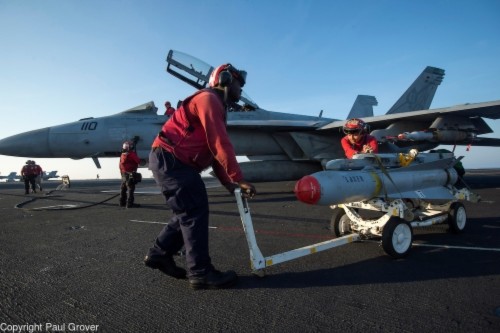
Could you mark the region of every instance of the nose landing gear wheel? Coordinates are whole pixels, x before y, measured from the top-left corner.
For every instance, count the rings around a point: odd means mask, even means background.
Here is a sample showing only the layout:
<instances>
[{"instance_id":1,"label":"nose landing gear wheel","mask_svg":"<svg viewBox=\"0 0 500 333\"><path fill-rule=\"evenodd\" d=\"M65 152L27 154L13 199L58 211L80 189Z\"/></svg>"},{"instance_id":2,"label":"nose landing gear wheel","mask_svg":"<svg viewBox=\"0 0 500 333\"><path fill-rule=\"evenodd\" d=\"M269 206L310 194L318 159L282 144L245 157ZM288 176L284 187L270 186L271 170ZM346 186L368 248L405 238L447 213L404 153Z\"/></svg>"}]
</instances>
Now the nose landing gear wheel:
<instances>
[{"instance_id":1,"label":"nose landing gear wheel","mask_svg":"<svg viewBox=\"0 0 500 333\"><path fill-rule=\"evenodd\" d=\"M382 234L382 246L385 252L389 255L396 259L405 257L409 252L411 248L413 233L410 223L399 218L395 217L391 217L384 227Z\"/></svg>"}]
</instances>

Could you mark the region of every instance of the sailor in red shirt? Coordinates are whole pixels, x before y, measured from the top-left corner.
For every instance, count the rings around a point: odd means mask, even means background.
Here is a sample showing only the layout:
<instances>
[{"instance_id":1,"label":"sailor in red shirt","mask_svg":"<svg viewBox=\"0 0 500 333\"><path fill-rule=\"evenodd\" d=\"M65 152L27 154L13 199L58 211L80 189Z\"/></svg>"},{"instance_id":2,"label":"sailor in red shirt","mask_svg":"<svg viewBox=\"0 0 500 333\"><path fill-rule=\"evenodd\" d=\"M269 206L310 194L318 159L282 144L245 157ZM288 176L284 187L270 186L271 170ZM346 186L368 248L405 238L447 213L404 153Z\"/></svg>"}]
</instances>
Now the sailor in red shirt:
<instances>
[{"instance_id":1,"label":"sailor in red shirt","mask_svg":"<svg viewBox=\"0 0 500 333\"><path fill-rule=\"evenodd\" d=\"M122 179L120 193L120 206L128 208L137 207L140 205L134 203L135 181L133 174L136 172L140 162L140 160L137 154L134 150L134 142L125 141L122 146L122 151L120 157L119 167ZM126 195L128 190L128 196Z\"/></svg>"},{"instance_id":2,"label":"sailor in red shirt","mask_svg":"<svg viewBox=\"0 0 500 333\"><path fill-rule=\"evenodd\" d=\"M43 191L42 186L43 169L42 169L40 165L36 164L37 163L33 160L32 159L31 163L34 167L35 173L36 174L35 181L36 187L38 187L40 191Z\"/></svg>"},{"instance_id":3,"label":"sailor in red shirt","mask_svg":"<svg viewBox=\"0 0 500 333\"><path fill-rule=\"evenodd\" d=\"M25 188L25 194L29 194L29 190L31 185L32 192L36 194L36 187L35 183L36 175L36 169L34 165L31 160L27 160L25 164L22 168L20 174L23 180L24 180Z\"/></svg>"},{"instance_id":4,"label":"sailor in red shirt","mask_svg":"<svg viewBox=\"0 0 500 333\"><path fill-rule=\"evenodd\" d=\"M175 264L173 257L184 245L186 253L187 271L190 286L195 289L206 288L215 289L229 287L235 283L237 278L235 271L219 272L213 266L209 255L208 228L209 216L208 197L200 172L211 167L222 184L231 192L238 186L251 198L256 192L254 186L244 180L226 129L227 106L238 101L241 95L241 87L245 84L246 72L238 70L230 64L224 64L213 70L209 82L209 88L201 90L185 99L177 110L166 122L152 144L152 150L149 156L149 168L173 212L173 216L170 221L160 233L145 259L146 266L160 270L166 274L178 278L185 278L186 271Z\"/></svg>"},{"instance_id":5,"label":"sailor in red shirt","mask_svg":"<svg viewBox=\"0 0 500 333\"><path fill-rule=\"evenodd\" d=\"M172 116L175 111L176 110L172 107L170 102L168 101L165 102L165 107L166 109L164 115L171 116Z\"/></svg>"},{"instance_id":6,"label":"sailor in red shirt","mask_svg":"<svg viewBox=\"0 0 500 333\"><path fill-rule=\"evenodd\" d=\"M361 119L354 118L347 121L343 126L343 130L346 135L341 140L341 144L344 150L346 157L350 160L355 154L366 153L378 153L378 144L375 137L368 134L368 125Z\"/></svg>"}]
</instances>

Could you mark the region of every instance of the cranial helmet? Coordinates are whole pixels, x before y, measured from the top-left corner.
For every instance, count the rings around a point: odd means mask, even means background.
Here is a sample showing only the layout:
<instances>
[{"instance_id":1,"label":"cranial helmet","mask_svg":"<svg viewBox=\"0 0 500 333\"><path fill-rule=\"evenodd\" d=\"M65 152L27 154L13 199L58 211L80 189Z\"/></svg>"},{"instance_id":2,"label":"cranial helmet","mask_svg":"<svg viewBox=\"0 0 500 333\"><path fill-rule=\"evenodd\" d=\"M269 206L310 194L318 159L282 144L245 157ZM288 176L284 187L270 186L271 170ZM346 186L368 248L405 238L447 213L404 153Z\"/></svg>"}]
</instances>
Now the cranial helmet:
<instances>
[{"instance_id":1,"label":"cranial helmet","mask_svg":"<svg viewBox=\"0 0 500 333\"><path fill-rule=\"evenodd\" d=\"M223 64L214 69L211 74L209 80L209 86L212 87L220 86L223 87L229 86L232 82L233 78L237 79L240 83L242 88L246 82L246 78L247 72L242 70L240 71L230 64Z\"/></svg>"},{"instance_id":2,"label":"cranial helmet","mask_svg":"<svg viewBox=\"0 0 500 333\"><path fill-rule=\"evenodd\" d=\"M358 133L360 134L367 131L368 129L368 125L362 120L357 118L354 118L350 119L344 124L343 129L344 133L347 134L351 134Z\"/></svg>"},{"instance_id":3,"label":"cranial helmet","mask_svg":"<svg viewBox=\"0 0 500 333\"><path fill-rule=\"evenodd\" d=\"M122 146L122 149L128 151L133 148L133 143L129 141L125 141Z\"/></svg>"}]
</instances>

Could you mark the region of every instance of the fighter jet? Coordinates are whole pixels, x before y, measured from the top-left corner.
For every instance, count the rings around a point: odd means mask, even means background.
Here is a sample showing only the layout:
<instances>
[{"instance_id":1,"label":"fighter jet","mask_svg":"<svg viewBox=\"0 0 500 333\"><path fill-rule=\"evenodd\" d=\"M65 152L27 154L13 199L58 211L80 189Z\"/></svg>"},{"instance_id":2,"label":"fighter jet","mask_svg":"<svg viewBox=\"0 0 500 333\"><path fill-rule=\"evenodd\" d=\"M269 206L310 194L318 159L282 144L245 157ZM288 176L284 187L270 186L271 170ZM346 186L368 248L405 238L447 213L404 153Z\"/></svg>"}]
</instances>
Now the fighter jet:
<instances>
[{"instance_id":1,"label":"fighter jet","mask_svg":"<svg viewBox=\"0 0 500 333\"><path fill-rule=\"evenodd\" d=\"M5 176L1 176L0 174L0 180L4 180L6 182L13 182L19 180L20 180L21 176L19 176L15 173L17 172L10 172L9 175Z\"/></svg>"},{"instance_id":2,"label":"fighter jet","mask_svg":"<svg viewBox=\"0 0 500 333\"><path fill-rule=\"evenodd\" d=\"M61 176L57 175L57 171L51 171L48 173L44 171L43 170L42 176L41 176L43 180L48 180L54 178L58 178Z\"/></svg>"},{"instance_id":3,"label":"fighter jet","mask_svg":"<svg viewBox=\"0 0 500 333\"><path fill-rule=\"evenodd\" d=\"M270 181L297 180L303 176L322 170L329 160L345 157L340 142L344 120L323 118L321 113L316 117L263 110L243 92L240 103L231 106L227 121L227 129L237 155L247 157L248 161L239 163L247 181ZM387 113L381 116L373 116L373 106L378 102L371 96L362 96L354 104L349 116L364 116L363 120L370 125L373 135L378 139L380 153L407 152L411 147L421 151L432 149L441 144L453 144L487 146L500 146L500 139L480 138L481 134L492 133L491 129L481 117L496 119L500 116L500 101L461 105L447 108L429 110L430 104L444 75L444 70L428 66ZM98 118L84 118L75 122L22 133L0 140L0 154L14 156L45 158L59 158L64 157L76 159L91 158L100 169L99 157L119 157L119 148L125 140L137 140L136 149L141 161L141 166L146 168L151 144L168 116L157 114L157 108L152 101L116 114ZM207 87L210 75L214 68L203 61L181 52L170 50L167 56L167 72L198 89ZM32 142L38 143L35 147Z\"/></svg>"}]
</instances>

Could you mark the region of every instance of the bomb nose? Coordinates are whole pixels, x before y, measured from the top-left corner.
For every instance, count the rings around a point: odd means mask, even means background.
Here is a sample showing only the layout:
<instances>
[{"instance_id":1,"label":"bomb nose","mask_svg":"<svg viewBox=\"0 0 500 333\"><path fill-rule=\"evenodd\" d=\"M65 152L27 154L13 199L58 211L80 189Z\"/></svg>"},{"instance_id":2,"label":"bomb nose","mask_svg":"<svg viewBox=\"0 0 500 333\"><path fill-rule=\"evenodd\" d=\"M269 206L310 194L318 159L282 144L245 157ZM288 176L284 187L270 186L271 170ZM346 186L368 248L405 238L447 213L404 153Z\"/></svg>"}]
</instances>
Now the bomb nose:
<instances>
[{"instance_id":1,"label":"bomb nose","mask_svg":"<svg viewBox=\"0 0 500 333\"><path fill-rule=\"evenodd\" d=\"M308 175L300 179L295 185L294 191L297 199L302 202L313 205L319 201L321 197L321 189L320 185L318 181L315 177Z\"/></svg>"}]
</instances>

